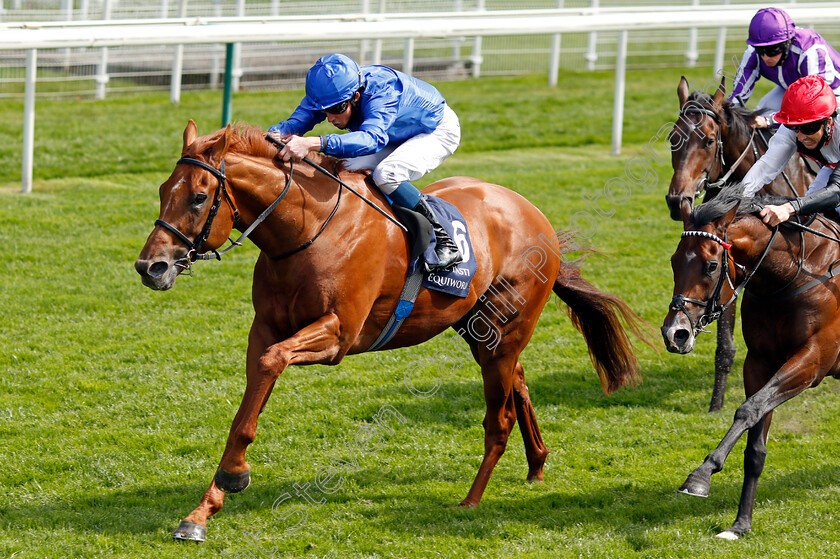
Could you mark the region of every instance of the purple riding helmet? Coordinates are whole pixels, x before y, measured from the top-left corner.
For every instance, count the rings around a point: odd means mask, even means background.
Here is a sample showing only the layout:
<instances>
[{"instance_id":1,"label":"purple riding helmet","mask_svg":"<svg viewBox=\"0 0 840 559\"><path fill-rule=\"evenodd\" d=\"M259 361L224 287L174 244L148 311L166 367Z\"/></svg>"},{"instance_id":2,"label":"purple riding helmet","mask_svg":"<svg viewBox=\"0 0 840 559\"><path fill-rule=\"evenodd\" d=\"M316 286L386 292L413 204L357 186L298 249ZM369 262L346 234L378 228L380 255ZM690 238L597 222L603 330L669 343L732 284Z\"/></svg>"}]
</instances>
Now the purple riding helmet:
<instances>
[{"instance_id":1,"label":"purple riding helmet","mask_svg":"<svg viewBox=\"0 0 840 559\"><path fill-rule=\"evenodd\" d=\"M752 19L749 28L748 38L745 42L752 46L761 46L772 45L785 42L790 40L794 37L795 29L795 25L793 21L785 11L775 8L765 8L759 10Z\"/></svg>"}]
</instances>

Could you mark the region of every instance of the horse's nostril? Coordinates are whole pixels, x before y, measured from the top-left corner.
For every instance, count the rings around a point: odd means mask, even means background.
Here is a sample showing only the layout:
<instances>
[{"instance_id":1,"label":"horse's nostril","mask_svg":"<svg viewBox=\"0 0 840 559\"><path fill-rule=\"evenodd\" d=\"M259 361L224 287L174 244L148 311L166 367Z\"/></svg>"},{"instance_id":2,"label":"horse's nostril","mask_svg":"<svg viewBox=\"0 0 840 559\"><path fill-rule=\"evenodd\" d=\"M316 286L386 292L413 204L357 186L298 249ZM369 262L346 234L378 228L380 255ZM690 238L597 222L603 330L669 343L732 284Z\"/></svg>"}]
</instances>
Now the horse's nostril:
<instances>
[{"instance_id":1,"label":"horse's nostril","mask_svg":"<svg viewBox=\"0 0 840 559\"><path fill-rule=\"evenodd\" d=\"M151 265L148 270L148 274L153 277L160 277L168 270L169 266L166 262L158 261Z\"/></svg>"},{"instance_id":2,"label":"horse's nostril","mask_svg":"<svg viewBox=\"0 0 840 559\"><path fill-rule=\"evenodd\" d=\"M690 334L688 330L684 329L679 329L674 332L673 337L674 341L681 344L688 340Z\"/></svg>"}]
</instances>

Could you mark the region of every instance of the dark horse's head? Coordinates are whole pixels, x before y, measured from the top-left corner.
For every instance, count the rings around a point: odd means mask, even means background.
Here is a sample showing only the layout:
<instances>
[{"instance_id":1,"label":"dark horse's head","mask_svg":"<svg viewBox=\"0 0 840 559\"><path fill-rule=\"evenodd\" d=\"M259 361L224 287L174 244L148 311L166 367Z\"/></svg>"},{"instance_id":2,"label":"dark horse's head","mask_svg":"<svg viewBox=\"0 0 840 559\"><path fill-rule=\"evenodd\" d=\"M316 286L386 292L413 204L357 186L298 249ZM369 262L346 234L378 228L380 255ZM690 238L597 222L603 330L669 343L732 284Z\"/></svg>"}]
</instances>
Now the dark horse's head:
<instances>
[{"instance_id":1,"label":"dark horse's head","mask_svg":"<svg viewBox=\"0 0 840 559\"><path fill-rule=\"evenodd\" d=\"M734 260L729 251L733 244L742 241L730 239L727 232L732 233L730 226L742 216L754 215L766 204L781 204L786 198L765 195L747 199L743 198L741 184L735 184L726 187L713 199L695 207L686 217L686 230L682 233L680 242L671 259L674 281L673 297L661 330L668 351L683 354L692 351L697 334L718 317L730 299L736 276ZM755 227L768 231L760 219L754 219ZM747 244L735 246L743 251ZM722 291L731 294L722 297Z\"/></svg>"},{"instance_id":2,"label":"dark horse's head","mask_svg":"<svg viewBox=\"0 0 840 559\"><path fill-rule=\"evenodd\" d=\"M680 105L679 117L669 137L674 172L666 199L672 219L685 221L694 204L695 198L714 182L724 175L727 164L733 163L732 153L742 153L749 143L752 123L755 119L755 113L747 109L733 104L725 98L725 85L723 79L714 96L698 91L690 92L688 81L683 76L677 89Z\"/></svg>"},{"instance_id":3,"label":"dark horse's head","mask_svg":"<svg viewBox=\"0 0 840 559\"><path fill-rule=\"evenodd\" d=\"M665 345L669 352L684 354L693 350L696 336L713 319L711 315L719 303L717 299L723 286L728 264L725 259L729 246L726 240L726 229L733 220L742 201L739 188L725 188L716 198L693 209L686 217L686 230L682 234L681 240L671 259L674 282L673 298L661 329Z\"/></svg>"}]
</instances>

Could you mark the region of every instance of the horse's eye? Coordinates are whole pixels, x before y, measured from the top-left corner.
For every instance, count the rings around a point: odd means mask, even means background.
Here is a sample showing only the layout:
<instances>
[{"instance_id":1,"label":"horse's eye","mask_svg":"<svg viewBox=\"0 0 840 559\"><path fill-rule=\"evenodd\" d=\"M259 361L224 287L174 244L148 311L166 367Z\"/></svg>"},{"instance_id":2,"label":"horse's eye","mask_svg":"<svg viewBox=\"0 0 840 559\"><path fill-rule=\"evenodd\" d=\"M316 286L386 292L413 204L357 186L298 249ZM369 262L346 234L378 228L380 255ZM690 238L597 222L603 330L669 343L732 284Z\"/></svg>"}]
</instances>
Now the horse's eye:
<instances>
[{"instance_id":1,"label":"horse's eye","mask_svg":"<svg viewBox=\"0 0 840 559\"><path fill-rule=\"evenodd\" d=\"M203 193L197 193L193 196L192 203L192 204L197 206L200 205L206 201L207 197L207 195Z\"/></svg>"},{"instance_id":2,"label":"horse's eye","mask_svg":"<svg viewBox=\"0 0 840 559\"><path fill-rule=\"evenodd\" d=\"M705 146L706 148L710 148L714 145L715 141L713 138L708 138L705 142Z\"/></svg>"},{"instance_id":3,"label":"horse's eye","mask_svg":"<svg viewBox=\"0 0 840 559\"><path fill-rule=\"evenodd\" d=\"M713 272L717 269L719 263L715 261L711 261L707 263L707 273L711 274Z\"/></svg>"}]
</instances>

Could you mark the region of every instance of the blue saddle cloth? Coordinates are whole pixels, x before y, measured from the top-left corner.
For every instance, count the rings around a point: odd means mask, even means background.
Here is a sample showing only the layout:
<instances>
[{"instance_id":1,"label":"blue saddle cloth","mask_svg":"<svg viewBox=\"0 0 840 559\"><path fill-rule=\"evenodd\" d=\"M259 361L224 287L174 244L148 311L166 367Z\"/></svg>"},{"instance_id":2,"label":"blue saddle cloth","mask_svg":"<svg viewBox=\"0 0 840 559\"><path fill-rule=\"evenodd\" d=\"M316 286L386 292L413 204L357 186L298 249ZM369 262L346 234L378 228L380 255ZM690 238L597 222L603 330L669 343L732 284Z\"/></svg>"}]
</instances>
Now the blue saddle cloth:
<instances>
[{"instance_id":1,"label":"blue saddle cloth","mask_svg":"<svg viewBox=\"0 0 840 559\"><path fill-rule=\"evenodd\" d=\"M456 206L437 197L427 195L427 202L431 206L443 227L458 247L465 261L446 270L426 273L421 284L426 288L461 297L465 297L469 295L471 281L477 269L466 220ZM423 253L422 258L431 265L437 264L439 260L434 250L436 239L433 233L430 244ZM410 274L420 263L418 257L412 264Z\"/></svg>"}]
</instances>

